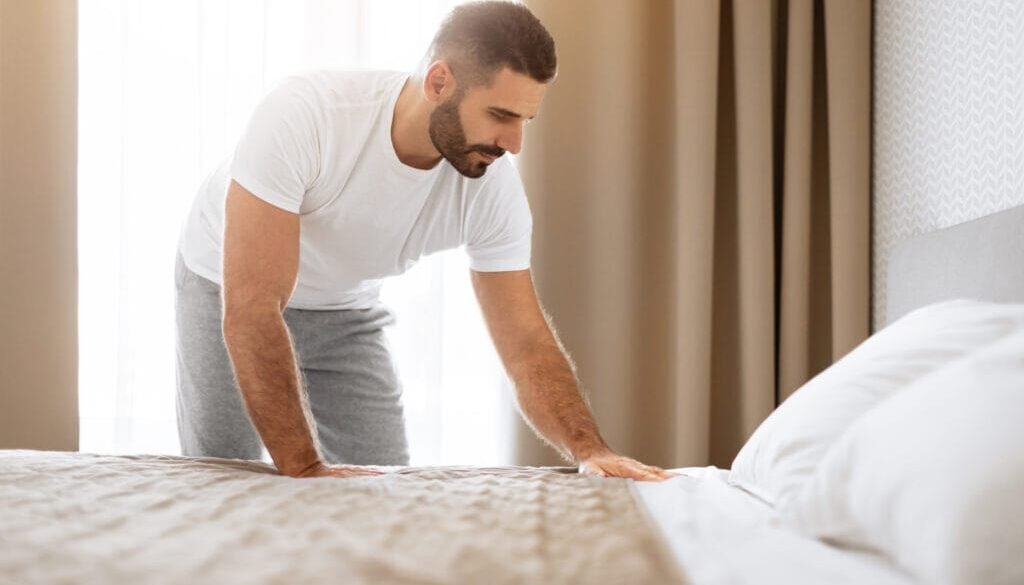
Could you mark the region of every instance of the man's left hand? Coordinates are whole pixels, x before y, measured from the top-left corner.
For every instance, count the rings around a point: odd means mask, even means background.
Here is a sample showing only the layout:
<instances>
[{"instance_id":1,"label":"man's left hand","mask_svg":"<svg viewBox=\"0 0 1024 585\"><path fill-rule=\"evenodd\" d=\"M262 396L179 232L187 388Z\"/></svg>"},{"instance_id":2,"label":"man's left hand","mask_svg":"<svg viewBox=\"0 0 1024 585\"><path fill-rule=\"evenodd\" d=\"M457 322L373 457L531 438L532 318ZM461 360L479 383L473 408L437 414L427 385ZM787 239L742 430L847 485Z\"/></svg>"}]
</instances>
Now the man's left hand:
<instances>
[{"instance_id":1,"label":"man's left hand","mask_svg":"<svg viewBox=\"0 0 1024 585\"><path fill-rule=\"evenodd\" d=\"M644 464L631 458L619 455L613 452L609 451L593 455L580 462L579 467L580 473L605 477L616 477L633 479L639 481L661 481L677 475L657 467Z\"/></svg>"}]
</instances>

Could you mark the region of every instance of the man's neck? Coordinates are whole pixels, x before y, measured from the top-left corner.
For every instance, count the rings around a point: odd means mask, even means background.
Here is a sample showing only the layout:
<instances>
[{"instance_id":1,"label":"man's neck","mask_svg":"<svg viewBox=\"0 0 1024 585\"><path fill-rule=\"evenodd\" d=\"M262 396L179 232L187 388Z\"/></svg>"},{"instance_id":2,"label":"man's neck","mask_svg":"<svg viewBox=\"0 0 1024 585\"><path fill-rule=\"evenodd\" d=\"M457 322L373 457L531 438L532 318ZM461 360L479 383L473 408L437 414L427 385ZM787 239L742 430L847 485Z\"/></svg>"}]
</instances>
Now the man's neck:
<instances>
[{"instance_id":1,"label":"man's neck","mask_svg":"<svg viewBox=\"0 0 1024 585\"><path fill-rule=\"evenodd\" d=\"M391 140L397 156L401 162L411 167L424 170L434 168L441 160L441 156L429 138L429 126L430 112L428 104L420 95L419 80L413 75L406 81L396 102L391 125Z\"/></svg>"}]
</instances>

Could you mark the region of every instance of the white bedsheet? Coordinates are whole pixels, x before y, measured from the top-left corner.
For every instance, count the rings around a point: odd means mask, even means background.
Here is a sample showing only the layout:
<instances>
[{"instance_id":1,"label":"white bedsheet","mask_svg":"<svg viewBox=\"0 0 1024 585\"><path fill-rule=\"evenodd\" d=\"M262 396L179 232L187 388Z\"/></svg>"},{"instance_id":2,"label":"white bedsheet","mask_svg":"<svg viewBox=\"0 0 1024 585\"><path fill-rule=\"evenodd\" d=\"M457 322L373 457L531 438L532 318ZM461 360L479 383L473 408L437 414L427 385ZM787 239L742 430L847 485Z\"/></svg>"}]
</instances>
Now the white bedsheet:
<instances>
[{"instance_id":1,"label":"white bedsheet","mask_svg":"<svg viewBox=\"0 0 1024 585\"><path fill-rule=\"evenodd\" d=\"M772 508L747 492L728 484L726 471L709 467L678 469L682 476L663 482L639 482L634 484L636 492L668 544L690 585L867 585L909 585L914 582L883 558L869 553L835 548L815 539L805 538L783 525Z\"/></svg>"}]
</instances>

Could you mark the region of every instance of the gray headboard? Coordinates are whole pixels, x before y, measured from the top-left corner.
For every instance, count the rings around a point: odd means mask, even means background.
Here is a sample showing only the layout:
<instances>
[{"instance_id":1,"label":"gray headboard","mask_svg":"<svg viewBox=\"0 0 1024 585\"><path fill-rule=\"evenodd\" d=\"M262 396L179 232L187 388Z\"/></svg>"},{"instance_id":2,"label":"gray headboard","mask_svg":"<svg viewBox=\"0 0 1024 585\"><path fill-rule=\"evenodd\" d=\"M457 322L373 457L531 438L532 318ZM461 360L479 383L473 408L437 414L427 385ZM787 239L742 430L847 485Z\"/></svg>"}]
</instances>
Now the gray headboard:
<instances>
[{"instance_id":1,"label":"gray headboard","mask_svg":"<svg viewBox=\"0 0 1024 585\"><path fill-rule=\"evenodd\" d=\"M887 302L885 318L887 325L910 311L931 303L958 298L1024 303L1024 206L1019 206L958 225L912 237L898 243L893 247L887 270Z\"/></svg>"}]
</instances>

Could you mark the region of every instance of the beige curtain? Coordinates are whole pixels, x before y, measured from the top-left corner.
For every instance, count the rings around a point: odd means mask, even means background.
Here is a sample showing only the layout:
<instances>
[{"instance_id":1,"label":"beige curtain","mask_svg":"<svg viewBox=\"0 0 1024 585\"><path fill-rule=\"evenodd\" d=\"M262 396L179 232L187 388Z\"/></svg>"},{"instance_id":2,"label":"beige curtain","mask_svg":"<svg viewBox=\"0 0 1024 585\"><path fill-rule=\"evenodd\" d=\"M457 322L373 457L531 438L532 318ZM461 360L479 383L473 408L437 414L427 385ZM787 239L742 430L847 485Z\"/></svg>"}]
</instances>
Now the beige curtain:
<instances>
[{"instance_id":1,"label":"beige curtain","mask_svg":"<svg viewBox=\"0 0 1024 585\"><path fill-rule=\"evenodd\" d=\"M782 399L869 334L870 83L871 11L870 0L636 0L533 0L528 3L555 36L560 60L559 74L529 131L520 164L535 217L534 272L541 298L575 360L605 438L618 450L664 466L715 464L726 468L747 437ZM517 441L519 462L554 463L554 456L521 424Z\"/></svg>"},{"instance_id":2,"label":"beige curtain","mask_svg":"<svg viewBox=\"0 0 1024 585\"><path fill-rule=\"evenodd\" d=\"M78 445L77 356L76 191L77 145L77 24L75 0L0 0L0 448L76 450Z\"/></svg>"}]
</instances>

